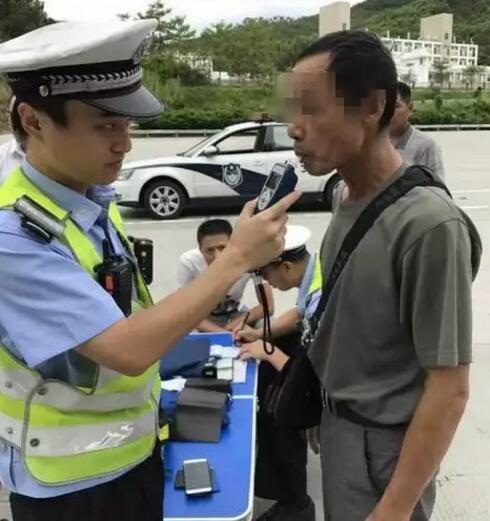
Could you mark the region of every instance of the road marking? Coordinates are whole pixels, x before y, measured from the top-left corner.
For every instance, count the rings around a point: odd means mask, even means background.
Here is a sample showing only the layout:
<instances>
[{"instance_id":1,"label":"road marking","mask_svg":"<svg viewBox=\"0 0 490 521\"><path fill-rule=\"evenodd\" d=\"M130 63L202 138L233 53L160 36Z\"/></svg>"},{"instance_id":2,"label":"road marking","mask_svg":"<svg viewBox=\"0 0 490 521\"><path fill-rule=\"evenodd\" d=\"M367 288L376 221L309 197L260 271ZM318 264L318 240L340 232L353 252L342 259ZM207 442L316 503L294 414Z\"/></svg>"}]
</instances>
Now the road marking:
<instances>
[{"instance_id":1,"label":"road marking","mask_svg":"<svg viewBox=\"0 0 490 521\"><path fill-rule=\"evenodd\" d=\"M453 190L452 193L455 194L477 193L490 193L490 188L488 189L480 189L460 190Z\"/></svg>"},{"instance_id":2,"label":"road marking","mask_svg":"<svg viewBox=\"0 0 490 521\"><path fill-rule=\"evenodd\" d=\"M489 206L483 206L485 205L478 206L480 205L472 206L463 206L462 204L461 209L466 210L485 210L489 208Z\"/></svg>"}]
</instances>

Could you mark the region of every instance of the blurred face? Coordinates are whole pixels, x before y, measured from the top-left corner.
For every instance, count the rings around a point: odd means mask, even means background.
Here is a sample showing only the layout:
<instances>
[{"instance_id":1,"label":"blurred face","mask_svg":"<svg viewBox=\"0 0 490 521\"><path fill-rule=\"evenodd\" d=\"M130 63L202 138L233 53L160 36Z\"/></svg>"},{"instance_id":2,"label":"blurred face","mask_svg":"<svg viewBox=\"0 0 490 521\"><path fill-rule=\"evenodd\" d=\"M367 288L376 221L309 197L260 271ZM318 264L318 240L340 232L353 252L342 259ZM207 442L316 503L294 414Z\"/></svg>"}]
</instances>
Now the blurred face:
<instances>
[{"instance_id":1,"label":"blurred face","mask_svg":"<svg viewBox=\"0 0 490 521\"><path fill-rule=\"evenodd\" d=\"M281 291L287 291L295 286L296 278L292 262L285 262L273 263L266 266L260 270L262 276L272 287L280 290Z\"/></svg>"},{"instance_id":2,"label":"blurred face","mask_svg":"<svg viewBox=\"0 0 490 521\"><path fill-rule=\"evenodd\" d=\"M293 71L284 81L286 101L286 116L289 122L289 134L295 141L295 151L305 168L311 175L320 176L328 173L336 168L340 168L361 155L362 148L370 133L375 136L378 132L378 118L367 125L369 112L363 104L359 107L345 106L341 92L336 92L334 74L328 72L330 54L326 53L306 58L294 67ZM379 118L384 109L383 104Z\"/></svg>"},{"instance_id":3,"label":"blurred face","mask_svg":"<svg viewBox=\"0 0 490 521\"><path fill-rule=\"evenodd\" d=\"M411 116L412 112L412 103L406 103L401 97L398 93L396 105L395 113L390 123L390 134L397 136L403 134L406 130L409 124L409 120Z\"/></svg>"},{"instance_id":4,"label":"blurred face","mask_svg":"<svg viewBox=\"0 0 490 521\"><path fill-rule=\"evenodd\" d=\"M19 109L23 117L23 123L30 136L28 143L28 158L32 150L46 174L52 175L56 180L76 189L96 184L105 185L115 181L121 168L124 157L131 148L129 133L130 119L114 115L79 101L69 100L65 105L67 120L66 127L57 124L47 115L23 103Z\"/></svg>"},{"instance_id":5,"label":"blurred face","mask_svg":"<svg viewBox=\"0 0 490 521\"><path fill-rule=\"evenodd\" d=\"M224 234L220 234L218 235L211 235L204 237L199 245L200 250L206 261L207 265L210 265L221 253L226 247L230 239L228 235Z\"/></svg>"}]
</instances>

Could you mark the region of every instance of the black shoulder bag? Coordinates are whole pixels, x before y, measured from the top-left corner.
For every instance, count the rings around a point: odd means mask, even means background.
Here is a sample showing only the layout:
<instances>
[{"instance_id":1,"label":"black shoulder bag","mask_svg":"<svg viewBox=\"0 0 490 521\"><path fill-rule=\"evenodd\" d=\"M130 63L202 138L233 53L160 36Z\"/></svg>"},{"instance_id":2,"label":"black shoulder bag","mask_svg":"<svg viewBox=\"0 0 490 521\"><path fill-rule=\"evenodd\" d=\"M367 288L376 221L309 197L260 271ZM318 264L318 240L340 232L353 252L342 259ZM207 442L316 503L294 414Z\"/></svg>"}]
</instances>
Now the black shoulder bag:
<instances>
[{"instance_id":1,"label":"black shoulder bag","mask_svg":"<svg viewBox=\"0 0 490 521\"><path fill-rule=\"evenodd\" d=\"M315 336L320 321L336 282L341 274L351 255L369 230L383 211L414 188L420 186L431 186L443 189L451 196L450 192L444 184L437 181L429 170L421 166L410 166L404 175L396 180L375 198L362 212L344 239L329 276L324 279L321 297L317 308L310 321L310 331L304 338L303 345L290 359L266 392L263 407L266 413L273 415L277 424L302 430L315 426L320 423L323 407L323 391L321 383L310 361L307 352ZM472 221L461 209L460 211L467 224L471 239L473 273L475 277L478 270L482 247L481 240Z\"/></svg>"}]
</instances>

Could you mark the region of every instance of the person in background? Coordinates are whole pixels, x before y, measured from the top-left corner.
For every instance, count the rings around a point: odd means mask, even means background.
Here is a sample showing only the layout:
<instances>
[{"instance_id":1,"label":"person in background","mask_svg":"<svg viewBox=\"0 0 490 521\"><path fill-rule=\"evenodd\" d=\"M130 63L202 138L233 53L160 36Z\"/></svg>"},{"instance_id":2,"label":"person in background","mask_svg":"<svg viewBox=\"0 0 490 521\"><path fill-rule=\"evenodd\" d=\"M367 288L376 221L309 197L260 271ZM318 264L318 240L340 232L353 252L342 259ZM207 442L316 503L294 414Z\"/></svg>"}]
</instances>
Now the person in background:
<instances>
[{"instance_id":1,"label":"person in background","mask_svg":"<svg viewBox=\"0 0 490 521\"><path fill-rule=\"evenodd\" d=\"M223 219L212 219L201 224L197 231L198 248L190 250L182 254L179 261L177 276L178 287L182 288L186 286L209 267L226 248L233 230L231 224ZM245 326L255 326L264 316L262 305L258 305L249 310L241 304L246 286L252 281L251 273L246 273L230 289L225 297L216 307L208 317L199 323L197 330L201 332L227 332L241 329ZM270 313L273 314L274 308L272 292L267 284L266 291Z\"/></svg>"},{"instance_id":2,"label":"person in background","mask_svg":"<svg viewBox=\"0 0 490 521\"><path fill-rule=\"evenodd\" d=\"M398 81L397 98L394 116L391 121L389 131L391 141L395 148L409 164L421 165L428 168L442 180L445 178L445 173L441 150L439 146L434 139L411 125L410 120L413 113L413 106L411 89L406 83Z\"/></svg>"},{"instance_id":3,"label":"person in background","mask_svg":"<svg viewBox=\"0 0 490 521\"><path fill-rule=\"evenodd\" d=\"M241 344L240 355L243 360L254 358L263 362L259 367L257 432L258 448L256 466L255 495L262 498L276 500L275 504L260 516L256 521L315 521L315 506L307 492L307 443L304 431L277 425L273 417L259 406L264 402L269 387L290 358L297 352L301 342L300 330L302 321L308 321L315 311L321 295L322 285L321 269L319 257L308 252L306 244L311 235L311 231L307 227L291 225L287 227L285 248L281 256L260 270L262 276L270 284L281 291L288 291L297 287L299 291L295 307L285 312L272 322L271 327L272 340L276 348L271 355L266 353L263 346L261 329L241 331L236 333L236 339ZM316 452L320 451L318 447L311 447Z\"/></svg>"},{"instance_id":4,"label":"person in background","mask_svg":"<svg viewBox=\"0 0 490 521\"><path fill-rule=\"evenodd\" d=\"M14 137L0 146L0 185L4 182L7 177L15 168L21 164L25 156L25 145L23 141L21 129L22 128L18 111L18 104L14 95L11 100L10 107L10 123L13 134Z\"/></svg>"}]
</instances>

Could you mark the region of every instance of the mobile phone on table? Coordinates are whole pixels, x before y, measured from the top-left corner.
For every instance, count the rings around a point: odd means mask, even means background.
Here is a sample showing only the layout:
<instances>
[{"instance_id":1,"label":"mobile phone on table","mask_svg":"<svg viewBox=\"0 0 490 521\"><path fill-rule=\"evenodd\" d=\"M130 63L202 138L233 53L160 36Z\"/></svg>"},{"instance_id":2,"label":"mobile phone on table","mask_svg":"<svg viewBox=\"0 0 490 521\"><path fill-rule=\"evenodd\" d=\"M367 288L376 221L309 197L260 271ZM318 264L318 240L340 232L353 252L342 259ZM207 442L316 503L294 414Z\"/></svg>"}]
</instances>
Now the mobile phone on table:
<instances>
[{"instance_id":1,"label":"mobile phone on table","mask_svg":"<svg viewBox=\"0 0 490 521\"><path fill-rule=\"evenodd\" d=\"M212 491L211 475L207 459L195 459L191 460L187 460L183 461L185 492L188 495L200 495L213 492Z\"/></svg>"}]
</instances>

